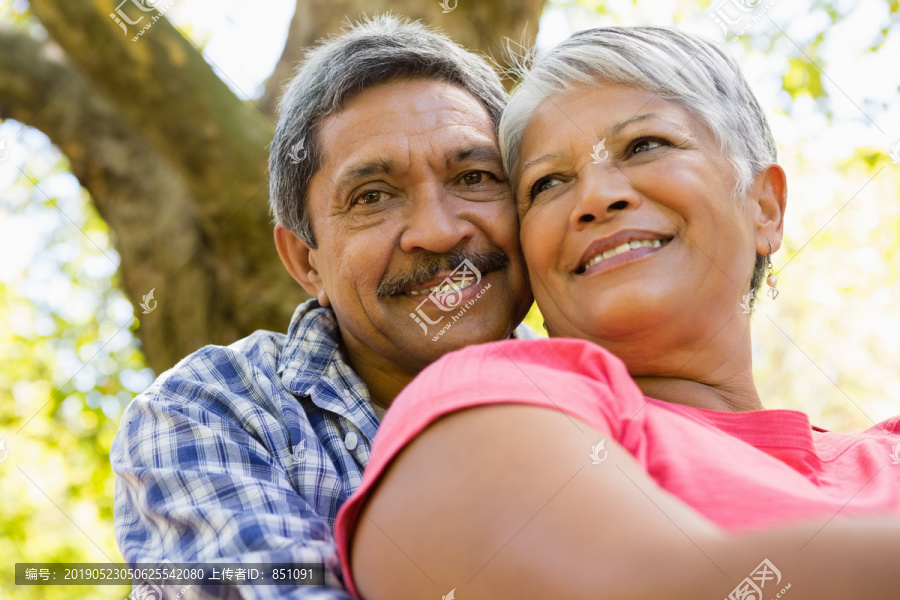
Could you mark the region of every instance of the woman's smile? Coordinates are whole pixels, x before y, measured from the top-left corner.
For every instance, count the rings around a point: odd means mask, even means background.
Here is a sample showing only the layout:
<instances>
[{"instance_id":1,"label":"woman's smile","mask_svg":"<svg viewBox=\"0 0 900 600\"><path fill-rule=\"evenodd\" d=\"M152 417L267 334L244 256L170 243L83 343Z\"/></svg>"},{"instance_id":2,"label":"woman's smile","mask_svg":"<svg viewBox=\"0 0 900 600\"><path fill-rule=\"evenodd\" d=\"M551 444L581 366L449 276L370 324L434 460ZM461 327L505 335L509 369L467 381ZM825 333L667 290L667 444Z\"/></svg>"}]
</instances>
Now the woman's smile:
<instances>
[{"instance_id":1,"label":"woman's smile","mask_svg":"<svg viewBox=\"0 0 900 600\"><path fill-rule=\"evenodd\" d=\"M578 266L574 271L576 275L583 275L587 276L603 272L653 254L660 249L668 244L674 238L648 232L625 230L593 242L585 252Z\"/></svg>"}]
</instances>

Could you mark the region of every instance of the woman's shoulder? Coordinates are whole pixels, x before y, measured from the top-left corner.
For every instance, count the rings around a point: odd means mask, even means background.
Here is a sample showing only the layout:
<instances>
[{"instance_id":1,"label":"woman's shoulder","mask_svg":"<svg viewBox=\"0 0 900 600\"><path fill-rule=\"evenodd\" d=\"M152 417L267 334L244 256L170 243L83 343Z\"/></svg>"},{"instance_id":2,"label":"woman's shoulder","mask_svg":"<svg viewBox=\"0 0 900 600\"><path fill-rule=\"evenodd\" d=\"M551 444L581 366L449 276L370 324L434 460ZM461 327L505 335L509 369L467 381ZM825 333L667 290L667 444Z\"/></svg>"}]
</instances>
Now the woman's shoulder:
<instances>
[{"instance_id":1,"label":"woman's shoulder","mask_svg":"<svg viewBox=\"0 0 900 600\"><path fill-rule=\"evenodd\" d=\"M624 365L618 358L597 344L583 340L570 338L540 338L527 340L512 339L473 345L447 354L425 369L416 379L430 381L450 379L456 382L483 382L487 379L512 379L518 383L532 375L545 379L559 377L584 377L593 379L630 378Z\"/></svg>"},{"instance_id":2,"label":"woman's shoulder","mask_svg":"<svg viewBox=\"0 0 900 600\"><path fill-rule=\"evenodd\" d=\"M555 406L573 402L594 406L606 406L605 411L615 412L634 403L644 403L643 396L619 359L598 345L582 340L566 338L528 340L506 340L475 345L449 353L428 367L400 394L391 407L393 412L399 412L405 406L421 408L424 402L458 405L470 405L497 402L517 402Z\"/></svg>"},{"instance_id":3,"label":"woman's shoulder","mask_svg":"<svg viewBox=\"0 0 900 600\"><path fill-rule=\"evenodd\" d=\"M437 361L433 367L441 363L462 362L469 360L478 360L491 362L496 367L500 365L513 363L536 368L546 368L588 375L599 375L611 372L621 372L627 374L624 364L613 354L598 344L586 340L571 338L537 338L535 339L511 339L468 346L462 349L449 353Z\"/></svg>"}]
</instances>

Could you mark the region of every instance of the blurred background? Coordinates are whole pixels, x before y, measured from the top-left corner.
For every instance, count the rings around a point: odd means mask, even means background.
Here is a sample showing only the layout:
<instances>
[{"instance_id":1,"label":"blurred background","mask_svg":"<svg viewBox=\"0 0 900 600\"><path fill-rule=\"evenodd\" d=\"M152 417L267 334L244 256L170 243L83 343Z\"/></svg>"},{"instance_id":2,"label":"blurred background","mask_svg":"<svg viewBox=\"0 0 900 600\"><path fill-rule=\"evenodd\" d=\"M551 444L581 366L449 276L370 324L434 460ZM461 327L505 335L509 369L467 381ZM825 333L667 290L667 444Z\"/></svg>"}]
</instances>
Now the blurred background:
<instances>
[{"instance_id":1,"label":"blurred background","mask_svg":"<svg viewBox=\"0 0 900 600\"><path fill-rule=\"evenodd\" d=\"M755 375L766 407L804 410L815 424L835 431L858 431L900 413L900 326L898 266L900 255L900 4L897 0L639 0L443 0L346 1L280 0L252 3L224 0L115 0L85 3L57 0L0 0L0 557L0 599L125 598L127 587L15 587L14 562L120 562L112 527L113 478L107 457L123 408L161 372L206 343L228 344L260 327L285 332L292 310L305 296L283 271L274 249L267 209L266 162L280 88L306 47L358 16L386 10L428 21L464 45L501 58L505 38L546 47L580 29L602 25L671 25L721 41L742 66L772 124L790 189L784 248L773 257L781 294L775 302L762 295L753 322ZM540 314L533 310L528 321L542 333Z\"/></svg>"}]
</instances>

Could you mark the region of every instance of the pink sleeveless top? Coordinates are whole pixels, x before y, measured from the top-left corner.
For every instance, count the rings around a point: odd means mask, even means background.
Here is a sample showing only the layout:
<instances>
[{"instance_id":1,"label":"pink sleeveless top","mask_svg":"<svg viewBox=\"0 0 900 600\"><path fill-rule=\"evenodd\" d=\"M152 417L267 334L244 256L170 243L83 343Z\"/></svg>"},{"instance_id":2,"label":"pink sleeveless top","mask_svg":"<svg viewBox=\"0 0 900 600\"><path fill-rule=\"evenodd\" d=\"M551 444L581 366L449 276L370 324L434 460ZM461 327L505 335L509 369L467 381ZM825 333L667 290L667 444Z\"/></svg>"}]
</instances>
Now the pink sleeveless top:
<instances>
[{"instance_id":1,"label":"pink sleeveless top","mask_svg":"<svg viewBox=\"0 0 900 600\"><path fill-rule=\"evenodd\" d=\"M747 531L812 517L860 515L900 515L900 417L895 417L856 434L833 433L811 426L805 413L788 410L767 410L733 413L694 408L645 397L631 378L622 362L603 348L583 340L563 339L511 340L474 346L449 354L424 370L394 401L380 427L359 489L342 505L334 528L347 589L359 598L350 571L350 539L364 501L393 458L423 430L441 416L469 407L500 403L528 404L563 411L616 440L643 466L656 483L723 528L732 531Z\"/></svg>"}]
</instances>

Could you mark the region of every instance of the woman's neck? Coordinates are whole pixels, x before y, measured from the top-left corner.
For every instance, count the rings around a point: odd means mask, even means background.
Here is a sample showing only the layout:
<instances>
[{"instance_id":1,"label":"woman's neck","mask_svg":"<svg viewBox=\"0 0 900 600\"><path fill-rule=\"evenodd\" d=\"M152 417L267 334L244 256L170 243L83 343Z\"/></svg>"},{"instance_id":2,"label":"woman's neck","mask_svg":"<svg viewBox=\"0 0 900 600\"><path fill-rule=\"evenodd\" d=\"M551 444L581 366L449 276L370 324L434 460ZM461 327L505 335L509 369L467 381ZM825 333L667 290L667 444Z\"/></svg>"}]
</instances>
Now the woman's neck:
<instances>
[{"instance_id":1,"label":"woman's neck","mask_svg":"<svg viewBox=\"0 0 900 600\"><path fill-rule=\"evenodd\" d=\"M728 412L740 412L764 409L751 376L737 377L725 382L707 383L685 379L666 377L638 376L634 380L645 396L668 402L699 408Z\"/></svg>"},{"instance_id":2,"label":"woman's neck","mask_svg":"<svg viewBox=\"0 0 900 600\"><path fill-rule=\"evenodd\" d=\"M605 341L601 344L622 360L645 396L668 402L706 409L728 412L740 412L764 409L753 379L752 368L752 352L749 322L747 318L737 318L733 315L723 315L718 318L708 318L687 334L680 328L649 327L625 339Z\"/></svg>"}]
</instances>

